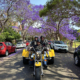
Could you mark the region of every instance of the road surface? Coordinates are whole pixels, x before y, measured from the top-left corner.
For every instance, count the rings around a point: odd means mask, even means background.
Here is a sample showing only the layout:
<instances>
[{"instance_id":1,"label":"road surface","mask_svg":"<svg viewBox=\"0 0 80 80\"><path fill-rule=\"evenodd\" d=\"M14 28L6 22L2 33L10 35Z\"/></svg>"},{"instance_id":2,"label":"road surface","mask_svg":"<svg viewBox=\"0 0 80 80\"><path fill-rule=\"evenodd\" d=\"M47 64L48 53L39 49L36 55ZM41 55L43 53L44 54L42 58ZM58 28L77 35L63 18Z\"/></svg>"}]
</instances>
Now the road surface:
<instances>
[{"instance_id":1,"label":"road surface","mask_svg":"<svg viewBox=\"0 0 80 80\"><path fill-rule=\"evenodd\" d=\"M55 61L56 62L52 65L48 65L48 69L46 70L44 70L44 75L41 80L80 80L80 67L75 66L74 63L73 54L67 53L60 53L56 52ZM33 76L33 68L30 68L29 65L23 65L22 61L22 57L21 52L13 56L7 58L2 61L0 61L0 80L35 80L35 78Z\"/></svg>"}]
</instances>

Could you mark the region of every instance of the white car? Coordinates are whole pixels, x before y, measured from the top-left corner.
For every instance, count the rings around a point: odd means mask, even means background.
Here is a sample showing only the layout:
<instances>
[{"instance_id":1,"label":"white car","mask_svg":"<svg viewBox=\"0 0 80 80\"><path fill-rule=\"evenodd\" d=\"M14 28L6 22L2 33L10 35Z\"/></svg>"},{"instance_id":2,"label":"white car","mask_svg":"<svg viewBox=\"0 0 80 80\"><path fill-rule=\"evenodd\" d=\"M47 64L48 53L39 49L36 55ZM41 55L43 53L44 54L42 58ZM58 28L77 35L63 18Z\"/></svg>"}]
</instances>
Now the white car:
<instances>
[{"instance_id":1,"label":"white car","mask_svg":"<svg viewBox=\"0 0 80 80\"><path fill-rule=\"evenodd\" d=\"M55 50L62 50L67 52L68 50L68 46L62 41L53 41L55 42L51 43L51 48L53 48Z\"/></svg>"},{"instance_id":2,"label":"white car","mask_svg":"<svg viewBox=\"0 0 80 80\"><path fill-rule=\"evenodd\" d=\"M16 44L16 48L21 48L26 47L26 44L23 42L19 42Z\"/></svg>"}]
</instances>

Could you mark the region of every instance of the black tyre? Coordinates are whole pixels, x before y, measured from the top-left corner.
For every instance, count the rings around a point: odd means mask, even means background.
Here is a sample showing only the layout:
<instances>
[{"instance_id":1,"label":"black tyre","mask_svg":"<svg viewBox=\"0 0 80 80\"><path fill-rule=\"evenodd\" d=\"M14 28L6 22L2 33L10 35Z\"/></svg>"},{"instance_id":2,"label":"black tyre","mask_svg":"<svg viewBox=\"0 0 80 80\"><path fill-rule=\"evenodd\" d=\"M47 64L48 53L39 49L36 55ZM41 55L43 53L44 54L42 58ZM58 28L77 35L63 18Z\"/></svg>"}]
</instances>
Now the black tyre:
<instances>
[{"instance_id":1,"label":"black tyre","mask_svg":"<svg viewBox=\"0 0 80 80\"><path fill-rule=\"evenodd\" d=\"M35 80L41 80L41 67L36 67L35 70Z\"/></svg>"},{"instance_id":2,"label":"black tyre","mask_svg":"<svg viewBox=\"0 0 80 80\"><path fill-rule=\"evenodd\" d=\"M65 52L66 53L68 53L67 49Z\"/></svg>"},{"instance_id":3,"label":"black tyre","mask_svg":"<svg viewBox=\"0 0 80 80\"><path fill-rule=\"evenodd\" d=\"M9 54L8 50L6 50L5 55L6 56L10 55Z\"/></svg>"},{"instance_id":4,"label":"black tyre","mask_svg":"<svg viewBox=\"0 0 80 80\"><path fill-rule=\"evenodd\" d=\"M23 59L23 64L28 64L29 63L29 59L26 59L24 56Z\"/></svg>"},{"instance_id":5,"label":"black tyre","mask_svg":"<svg viewBox=\"0 0 80 80\"><path fill-rule=\"evenodd\" d=\"M54 45L53 48L54 50Z\"/></svg>"},{"instance_id":6,"label":"black tyre","mask_svg":"<svg viewBox=\"0 0 80 80\"><path fill-rule=\"evenodd\" d=\"M53 45L53 50L56 51L54 47Z\"/></svg>"},{"instance_id":7,"label":"black tyre","mask_svg":"<svg viewBox=\"0 0 80 80\"><path fill-rule=\"evenodd\" d=\"M18 52L17 51L16 47L14 52Z\"/></svg>"},{"instance_id":8,"label":"black tyre","mask_svg":"<svg viewBox=\"0 0 80 80\"><path fill-rule=\"evenodd\" d=\"M78 65L79 67L80 63L79 59L77 55L75 55L74 58L74 63L77 67Z\"/></svg>"},{"instance_id":9,"label":"black tyre","mask_svg":"<svg viewBox=\"0 0 80 80\"><path fill-rule=\"evenodd\" d=\"M52 50L51 44L50 47Z\"/></svg>"},{"instance_id":10,"label":"black tyre","mask_svg":"<svg viewBox=\"0 0 80 80\"><path fill-rule=\"evenodd\" d=\"M52 64L54 64L54 58L53 56L49 62Z\"/></svg>"}]
</instances>

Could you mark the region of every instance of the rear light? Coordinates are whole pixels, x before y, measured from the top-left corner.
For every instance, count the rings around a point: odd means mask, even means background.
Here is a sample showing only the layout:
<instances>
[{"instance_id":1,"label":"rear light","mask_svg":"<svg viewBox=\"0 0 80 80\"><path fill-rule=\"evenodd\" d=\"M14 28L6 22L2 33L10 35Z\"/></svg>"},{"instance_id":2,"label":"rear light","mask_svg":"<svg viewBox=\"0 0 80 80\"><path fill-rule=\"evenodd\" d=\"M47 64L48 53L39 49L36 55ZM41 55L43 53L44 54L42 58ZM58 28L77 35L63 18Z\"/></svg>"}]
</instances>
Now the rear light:
<instances>
[{"instance_id":1,"label":"rear light","mask_svg":"<svg viewBox=\"0 0 80 80\"><path fill-rule=\"evenodd\" d=\"M1 49L2 51L4 49L4 45Z\"/></svg>"}]
</instances>

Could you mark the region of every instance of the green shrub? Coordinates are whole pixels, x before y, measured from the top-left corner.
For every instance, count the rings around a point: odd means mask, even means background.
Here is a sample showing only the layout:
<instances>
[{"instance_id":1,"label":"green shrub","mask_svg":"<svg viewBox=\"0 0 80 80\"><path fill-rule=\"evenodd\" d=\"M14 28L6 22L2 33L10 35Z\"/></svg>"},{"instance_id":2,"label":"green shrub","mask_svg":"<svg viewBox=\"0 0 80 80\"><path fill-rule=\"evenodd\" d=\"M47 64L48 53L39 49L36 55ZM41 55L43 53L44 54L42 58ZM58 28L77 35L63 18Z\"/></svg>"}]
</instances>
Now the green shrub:
<instances>
[{"instance_id":1,"label":"green shrub","mask_svg":"<svg viewBox=\"0 0 80 80\"><path fill-rule=\"evenodd\" d=\"M5 28L3 32L2 34L1 32L0 38L0 42L4 41L8 41L12 42L12 40L19 39L21 38L20 34L12 29L12 27L7 27L9 28Z\"/></svg>"},{"instance_id":2,"label":"green shrub","mask_svg":"<svg viewBox=\"0 0 80 80\"><path fill-rule=\"evenodd\" d=\"M1 32L0 38L0 42L4 42L6 38L4 34L2 33Z\"/></svg>"}]
</instances>

